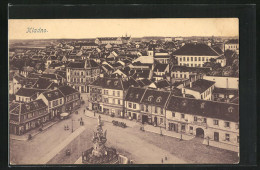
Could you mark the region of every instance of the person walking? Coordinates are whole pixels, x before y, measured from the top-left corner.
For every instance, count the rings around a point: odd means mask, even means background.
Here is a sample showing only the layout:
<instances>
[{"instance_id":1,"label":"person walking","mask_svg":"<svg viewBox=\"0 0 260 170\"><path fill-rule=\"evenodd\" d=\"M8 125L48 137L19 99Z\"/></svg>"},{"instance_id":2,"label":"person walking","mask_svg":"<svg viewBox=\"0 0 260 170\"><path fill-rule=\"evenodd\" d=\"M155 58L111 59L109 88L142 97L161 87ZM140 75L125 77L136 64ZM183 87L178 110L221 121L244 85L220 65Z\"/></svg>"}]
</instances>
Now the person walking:
<instances>
[{"instance_id":1,"label":"person walking","mask_svg":"<svg viewBox=\"0 0 260 170\"><path fill-rule=\"evenodd\" d=\"M162 157L161 162L163 165L163 159Z\"/></svg>"},{"instance_id":2,"label":"person walking","mask_svg":"<svg viewBox=\"0 0 260 170\"><path fill-rule=\"evenodd\" d=\"M84 110L84 115L85 113L85 108Z\"/></svg>"}]
</instances>

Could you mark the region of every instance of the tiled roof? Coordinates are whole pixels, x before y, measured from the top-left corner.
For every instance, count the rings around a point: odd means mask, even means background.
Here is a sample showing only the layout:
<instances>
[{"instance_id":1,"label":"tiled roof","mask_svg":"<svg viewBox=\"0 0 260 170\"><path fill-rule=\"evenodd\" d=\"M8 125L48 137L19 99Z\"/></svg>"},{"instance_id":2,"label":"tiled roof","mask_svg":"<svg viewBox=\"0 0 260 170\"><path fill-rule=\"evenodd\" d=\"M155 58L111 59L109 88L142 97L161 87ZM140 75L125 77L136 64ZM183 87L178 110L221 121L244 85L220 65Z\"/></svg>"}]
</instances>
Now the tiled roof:
<instances>
[{"instance_id":1,"label":"tiled roof","mask_svg":"<svg viewBox=\"0 0 260 170\"><path fill-rule=\"evenodd\" d=\"M39 78L35 84L34 83L33 88L42 89L46 89L53 83L49 80L44 78Z\"/></svg>"},{"instance_id":2,"label":"tiled roof","mask_svg":"<svg viewBox=\"0 0 260 170\"><path fill-rule=\"evenodd\" d=\"M239 40L237 39L233 39L229 40L225 43L228 44L238 44L239 42Z\"/></svg>"},{"instance_id":3,"label":"tiled roof","mask_svg":"<svg viewBox=\"0 0 260 170\"><path fill-rule=\"evenodd\" d=\"M48 101L56 100L57 99L64 97L64 95L59 91L61 90L55 89L57 90L47 91L43 93L42 93L46 98Z\"/></svg>"},{"instance_id":4,"label":"tiled roof","mask_svg":"<svg viewBox=\"0 0 260 170\"><path fill-rule=\"evenodd\" d=\"M170 95L170 92L164 91L155 90L151 89L147 89L141 101L141 103L150 105L154 105L162 107L166 107L165 106Z\"/></svg>"},{"instance_id":5,"label":"tiled roof","mask_svg":"<svg viewBox=\"0 0 260 170\"><path fill-rule=\"evenodd\" d=\"M220 48L221 47L216 46L212 47L219 55L220 55L224 53Z\"/></svg>"},{"instance_id":6,"label":"tiled roof","mask_svg":"<svg viewBox=\"0 0 260 170\"><path fill-rule=\"evenodd\" d=\"M69 86L63 86L58 88L62 94L67 95L69 95L75 93L80 93L78 91L73 88Z\"/></svg>"},{"instance_id":7,"label":"tiled roof","mask_svg":"<svg viewBox=\"0 0 260 170\"><path fill-rule=\"evenodd\" d=\"M140 78L143 78L148 79L149 78L150 70L136 70L136 72L131 76L134 78L138 78L136 77Z\"/></svg>"},{"instance_id":8,"label":"tiled roof","mask_svg":"<svg viewBox=\"0 0 260 170\"><path fill-rule=\"evenodd\" d=\"M170 85L170 84L167 80L163 79L165 80L161 80L156 83L155 83L157 87L158 88L163 88L171 86Z\"/></svg>"},{"instance_id":9,"label":"tiled roof","mask_svg":"<svg viewBox=\"0 0 260 170\"><path fill-rule=\"evenodd\" d=\"M171 97L167 105L167 110L194 115L196 115L206 117L219 119L228 121L237 122L239 121L239 105L228 103L224 103L216 102L205 100L192 99L188 98L184 98L175 96L171 96Z\"/></svg>"},{"instance_id":10,"label":"tiled roof","mask_svg":"<svg viewBox=\"0 0 260 170\"><path fill-rule=\"evenodd\" d=\"M165 72L166 68L167 68L168 64L163 64L160 63L156 64L156 65L154 69L154 72L157 72L157 70L160 72Z\"/></svg>"},{"instance_id":11,"label":"tiled roof","mask_svg":"<svg viewBox=\"0 0 260 170\"><path fill-rule=\"evenodd\" d=\"M11 106L12 110L10 108L10 113L17 114L22 114L34 111L35 110L37 110L42 109L47 107L47 106L43 101L42 99L38 99L28 103L21 103L17 104L17 103L14 104L16 107Z\"/></svg>"},{"instance_id":12,"label":"tiled roof","mask_svg":"<svg viewBox=\"0 0 260 170\"><path fill-rule=\"evenodd\" d=\"M117 40L117 37L101 37L99 38L97 39L101 41L102 41L106 40L104 41L109 41L114 40L112 41Z\"/></svg>"},{"instance_id":13,"label":"tiled roof","mask_svg":"<svg viewBox=\"0 0 260 170\"><path fill-rule=\"evenodd\" d=\"M74 68L82 68L83 69L85 65L85 62L70 62L67 67Z\"/></svg>"},{"instance_id":14,"label":"tiled roof","mask_svg":"<svg viewBox=\"0 0 260 170\"><path fill-rule=\"evenodd\" d=\"M185 45L179 49L174 52L173 51L173 55L180 55L197 56L219 56L219 54L212 49L212 48L205 44L187 44Z\"/></svg>"},{"instance_id":15,"label":"tiled roof","mask_svg":"<svg viewBox=\"0 0 260 170\"><path fill-rule=\"evenodd\" d=\"M212 81L201 79L198 80L192 83L192 87L191 88L189 83L185 88L188 89L190 89L194 91L200 92L201 93L205 91L213 85L216 83L213 81Z\"/></svg>"},{"instance_id":16,"label":"tiled roof","mask_svg":"<svg viewBox=\"0 0 260 170\"><path fill-rule=\"evenodd\" d=\"M41 93L46 91L47 90L39 89L25 88L21 88L17 91L16 95L21 96L30 97L38 93Z\"/></svg>"},{"instance_id":17,"label":"tiled roof","mask_svg":"<svg viewBox=\"0 0 260 170\"><path fill-rule=\"evenodd\" d=\"M135 102L136 103L140 103L140 101L142 98L143 94L144 94L146 89L142 88L132 87L130 87L127 92L125 99L127 101Z\"/></svg>"},{"instance_id":18,"label":"tiled roof","mask_svg":"<svg viewBox=\"0 0 260 170\"><path fill-rule=\"evenodd\" d=\"M98 79L94 81L91 85L96 86L97 86L109 89L126 90L130 87L132 86L137 87L138 85L138 84L134 79L130 77L128 80L124 80L120 78L113 78L99 77Z\"/></svg>"},{"instance_id":19,"label":"tiled roof","mask_svg":"<svg viewBox=\"0 0 260 170\"><path fill-rule=\"evenodd\" d=\"M221 88L217 88L215 87L213 91L213 93L229 94L238 95L238 89L233 89Z\"/></svg>"},{"instance_id":20,"label":"tiled roof","mask_svg":"<svg viewBox=\"0 0 260 170\"><path fill-rule=\"evenodd\" d=\"M43 78L54 79L58 79L56 74L42 74L41 77Z\"/></svg>"}]
</instances>

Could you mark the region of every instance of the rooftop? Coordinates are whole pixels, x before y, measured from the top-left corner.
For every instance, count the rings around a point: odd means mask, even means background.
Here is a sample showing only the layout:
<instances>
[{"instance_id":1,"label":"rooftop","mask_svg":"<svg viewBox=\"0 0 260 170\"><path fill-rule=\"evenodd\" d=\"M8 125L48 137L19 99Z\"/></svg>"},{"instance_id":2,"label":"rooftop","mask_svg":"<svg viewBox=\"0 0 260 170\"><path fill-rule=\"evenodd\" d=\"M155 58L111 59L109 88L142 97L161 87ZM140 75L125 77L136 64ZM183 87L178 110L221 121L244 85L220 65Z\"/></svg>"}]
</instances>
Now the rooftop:
<instances>
[{"instance_id":1,"label":"rooftop","mask_svg":"<svg viewBox=\"0 0 260 170\"><path fill-rule=\"evenodd\" d=\"M213 81L212 81L201 79L198 80L192 83L192 87L191 88L189 83L185 88L188 89L190 89L194 91L196 91L202 93L212 86L213 85L216 83Z\"/></svg>"},{"instance_id":2,"label":"rooftop","mask_svg":"<svg viewBox=\"0 0 260 170\"><path fill-rule=\"evenodd\" d=\"M186 44L182 47L174 52L173 51L173 55L180 55L197 56L219 56L219 54L214 50L212 48L205 44L196 44L188 43L190 44Z\"/></svg>"}]
</instances>

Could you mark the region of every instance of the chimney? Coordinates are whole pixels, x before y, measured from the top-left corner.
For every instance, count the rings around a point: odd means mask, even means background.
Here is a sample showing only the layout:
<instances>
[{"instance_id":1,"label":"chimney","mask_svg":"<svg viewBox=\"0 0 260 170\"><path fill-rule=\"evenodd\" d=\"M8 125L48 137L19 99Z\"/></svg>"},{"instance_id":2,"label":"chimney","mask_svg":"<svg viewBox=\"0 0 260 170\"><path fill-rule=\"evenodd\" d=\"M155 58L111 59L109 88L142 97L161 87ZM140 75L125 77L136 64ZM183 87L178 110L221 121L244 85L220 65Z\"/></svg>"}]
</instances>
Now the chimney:
<instances>
[{"instance_id":1,"label":"chimney","mask_svg":"<svg viewBox=\"0 0 260 170\"><path fill-rule=\"evenodd\" d=\"M183 89L183 96L185 99L185 89Z\"/></svg>"},{"instance_id":2,"label":"chimney","mask_svg":"<svg viewBox=\"0 0 260 170\"><path fill-rule=\"evenodd\" d=\"M226 88L230 88L228 86L228 78L226 78Z\"/></svg>"}]
</instances>

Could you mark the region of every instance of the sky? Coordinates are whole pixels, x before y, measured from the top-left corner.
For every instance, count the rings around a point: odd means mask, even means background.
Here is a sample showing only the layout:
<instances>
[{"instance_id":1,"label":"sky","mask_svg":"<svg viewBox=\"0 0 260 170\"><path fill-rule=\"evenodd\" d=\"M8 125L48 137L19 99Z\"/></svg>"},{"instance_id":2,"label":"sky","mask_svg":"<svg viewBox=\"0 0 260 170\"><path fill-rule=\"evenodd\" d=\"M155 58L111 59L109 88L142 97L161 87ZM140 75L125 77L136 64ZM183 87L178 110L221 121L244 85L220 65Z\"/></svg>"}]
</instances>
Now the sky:
<instances>
[{"instance_id":1,"label":"sky","mask_svg":"<svg viewBox=\"0 0 260 170\"><path fill-rule=\"evenodd\" d=\"M170 19L165 19L9 19L9 39L49 39L70 38L81 39L85 38L108 37L118 37L124 35L131 35L131 37L158 36L168 37L185 36L239 36L239 22L238 18L205 18L201 19L197 18L192 18L180 19L174 18ZM48 31L44 33L26 33L28 28L43 29Z\"/></svg>"}]
</instances>

